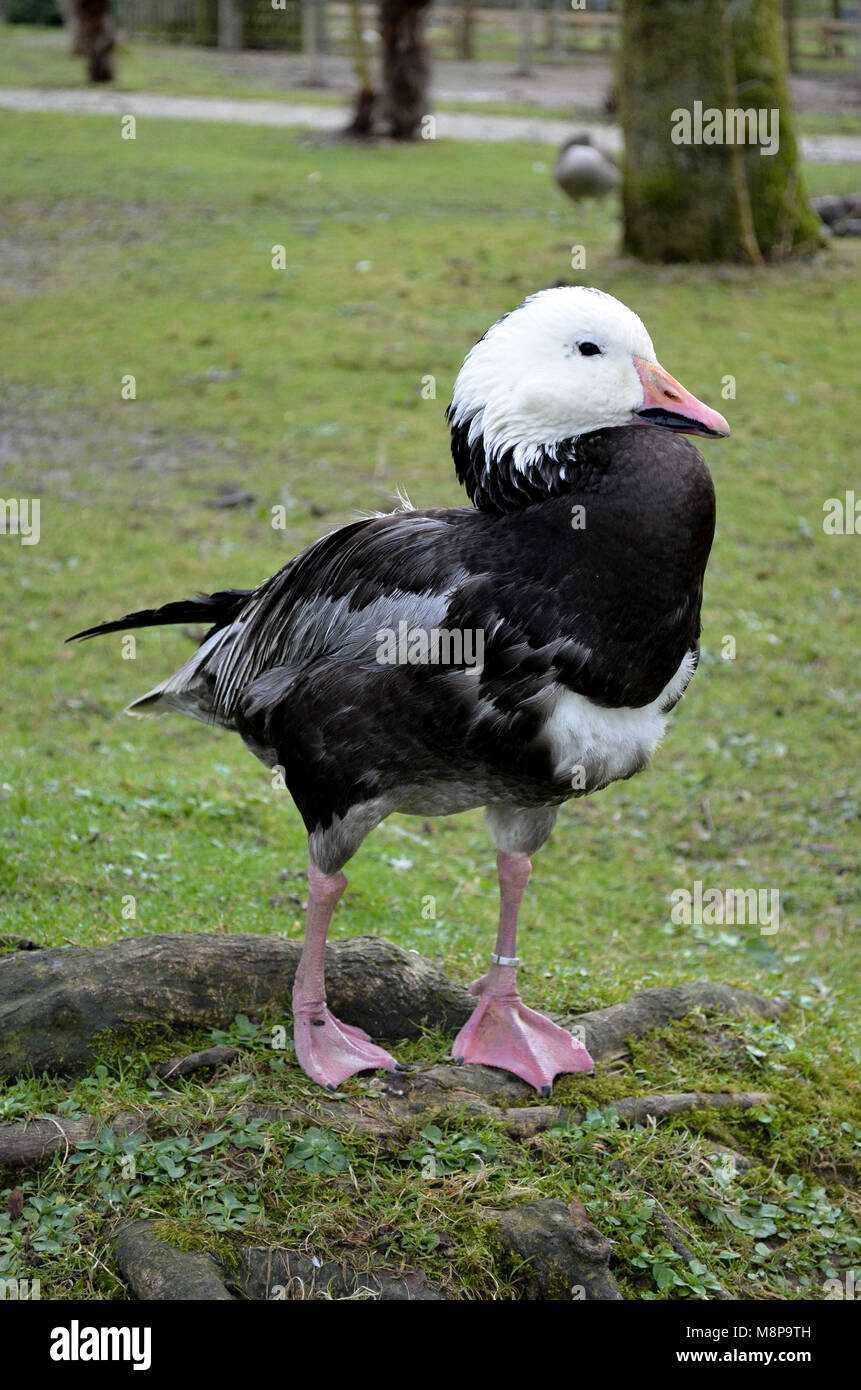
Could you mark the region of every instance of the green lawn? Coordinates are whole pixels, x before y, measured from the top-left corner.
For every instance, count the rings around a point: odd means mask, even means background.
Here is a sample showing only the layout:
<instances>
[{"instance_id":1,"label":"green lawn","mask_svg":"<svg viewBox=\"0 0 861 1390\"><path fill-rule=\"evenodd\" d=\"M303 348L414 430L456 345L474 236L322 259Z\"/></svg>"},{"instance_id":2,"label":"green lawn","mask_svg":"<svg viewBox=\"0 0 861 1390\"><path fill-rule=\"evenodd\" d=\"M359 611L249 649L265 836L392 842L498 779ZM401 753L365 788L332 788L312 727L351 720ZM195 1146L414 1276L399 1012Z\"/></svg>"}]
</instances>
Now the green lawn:
<instances>
[{"instance_id":1,"label":"green lawn","mask_svg":"<svg viewBox=\"0 0 861 1390\"><path fill-rule=\"evenodd\" d=\"M357 1182L283 1167L297 1137L277 1128L264 1151L246 1131L201 1173L169 1178L150 1153L135 1184L121 1182L111 1158L20 1175L37 1255L23 1253L21 1227L0 1213L0 1273L39 1273L45 1297L117 1297L99 1217L106 1208L160 1213L172 1238L230 1253L250 1232L261 1245L313 1240L318 1253L423 1265L458 1297L492 1297L497 1287L475 1204L535 1196L578 1197L616 1243L614 1271L628 1297L698 1297L710 1284L676 1283L652 1198L680 1222L704 1270L739 1297L820 1298L825 1278L858 1262L850 1182L858 1147L858 906L854 891L858 690L853 648L859 537L823 533L823 503L858 484L851 465L858 429L850 376L858 357L858 243L837 242L814 264L769 271L645 268L619 258L613 208L579 214L554 191L549 148L447 144L361 150L272 131L140 121L132 143L113 118L3 117L0 133L7 204L0 245L5 380L0 391L0 496L41 498L39 545L0 535L3 572L0 804L0 929L57 946L163 931L301 933L300 891L280 877L306 865L301 820L237 739L174 717L132 723L119 712L185 658L190 632L142 632L134 661L122 659L121 638L67 648L64 637L90 622L199 591L255 584L316 536L366 510L389 507L399 485L419 507L459 503L442 413L463 354L494 318L532 290L570 277L570 245L587 246L588 281L616 294L643 316L666 368L731 419L732 439L704 446L717 482L719 525L705 593L703 665L648 773L564 810L552 842L540 855L524 913L522 985L532 1003L564 1011L610 1004L645 986L712 978L792 1001L781 1024L691 1019L637 1045L617 1071L558 1084L554 1096L589 1101L656 1090L771 1090L766 1110L672 1120L653 1132L592 1125L524 1145L455 1115L445 1131L479 1138L486 1167L425 1181L420 1162L353 1138L344 1149ZM392 819L357 854L333 936L375 931L440 959L459 980L483 968L496 919L492 848L480 814L431 822ZM288 1057L254 1045L246 1062L208 1083L181 1082L161 1141L204 1136L246 1100L295 1100L313 1093ZM0 1092L0 1116L20 1119L64 1106L106 1116L148 1102L143 1052L125 1045L81 1084L27 1079ZM779 889L780 932L671 924L668 895L701 879L706 886ZM730 1181L704 1157L714 1139L744 1151L754 1167ZM853 169L810 169L814 190L853 187ZM252 508L217 510L206 503L236 486L255 493ZM212 1184L235 1193L240 1215L213 1214ZM441 1057L445 1039L398 1048L416 1062ZM273 245L286 246L287 269L270 268ZM287 530L269 525L275 505L287 507ZM136 400L120 399L124 375L136 377ZM422 918L425 895L436 897L437 921ZM721 399L721 381L736 378L736 400ZM177 1051L176 1038L150 1048L150 1057ZM436 400L422 399L425 376L436 378Z\"/></svg>"},{"instance_id":2,"label":"green lawn","mask_svg":"<svg viewBox=\"0 0 861 1390\"><path fill-rule=\"evenodd\" d=\"M228 97L232 99L266 99L305 104L343 105L343 97L330 90L290 85L290 72L279 73L276 55L247 52L233 54L189 44L149 43L136 39L118 45L116 81L107 90L201 97ZM67 31L20 25L1 25L0 30L0 86L28 86L55 89L89 88L83 60L70 54ZM861 134L861 116L848 105L840 114L808 112L798 116L799 129L806 134ZM462 100L436 101L436 110L535 117L536 108L514 102L470 100L465 96ZM571 101L562 106L544 106L538 114L546 118L567 119L583 104L578 100L577 71L589 58L571 57ZM510 72L517 63L516 52L479 51L478 58L499 62L501 72ZM605 121L604 113L588 109L589 121ZM832 65L838 75L847 65L836 60Z\"/></svg>"},{"instance_id":3,"label":"green lawn","mask_svg":"<svg viewBox=\"0 0 861 1390\"><path fill-rule=\"evenodd\" d=\"M337 100L331 93L307 88L291 92L276 81L274 65L265 59L259 70L250 71L244 54L230 55L211 48L133 40L119 43L116 57L117 77L108 90L152 92L177 95L241 98L273 98L312 102ZM88 86L84 60L70 53L68 31L7 24L0 26L0 86L29 86L71 88Z\"/></svg>"}]
</instances>

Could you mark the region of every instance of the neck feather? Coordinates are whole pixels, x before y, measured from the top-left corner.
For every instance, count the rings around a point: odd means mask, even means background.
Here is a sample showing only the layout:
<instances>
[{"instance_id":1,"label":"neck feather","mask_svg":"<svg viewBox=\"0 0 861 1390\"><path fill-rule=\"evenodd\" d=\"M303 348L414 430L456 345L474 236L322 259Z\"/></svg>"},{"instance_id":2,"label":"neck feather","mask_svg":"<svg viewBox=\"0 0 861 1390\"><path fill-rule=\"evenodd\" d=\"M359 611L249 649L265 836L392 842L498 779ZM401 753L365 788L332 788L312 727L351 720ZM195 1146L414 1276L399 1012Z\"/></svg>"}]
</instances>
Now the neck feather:
<instances>
[{"instance_id":1,"label":"neck feather","mask_svg":"<svg viewBox=\"0 0 861 1390\"><path fill-rule=\"evenodd\" d=\"M475 506L481 510L499 514L517 511L535 503L566 494L576 484L579 467L576 439L564 440L547 449L538 449L528 461L516 460L513 449L495 452L489 460L486 452L483 435L479 434L470 442L470 421L452 425L451 447L457 475Z\"/></svg>"}]
</instances>

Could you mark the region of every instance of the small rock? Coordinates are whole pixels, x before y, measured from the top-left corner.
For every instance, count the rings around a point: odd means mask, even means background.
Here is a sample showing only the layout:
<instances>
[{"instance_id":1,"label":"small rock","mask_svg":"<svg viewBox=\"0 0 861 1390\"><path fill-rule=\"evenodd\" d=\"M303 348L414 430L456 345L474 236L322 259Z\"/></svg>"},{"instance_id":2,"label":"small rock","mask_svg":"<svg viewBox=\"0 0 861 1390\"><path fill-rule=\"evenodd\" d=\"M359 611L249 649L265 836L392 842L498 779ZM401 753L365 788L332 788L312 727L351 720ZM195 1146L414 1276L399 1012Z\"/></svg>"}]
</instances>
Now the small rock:
<instances>
[{"instance_id":1,"label":"small rock","mask_svg":"<svg viewBox=\"0 0 861 1390\"><path fill-rule=\"evenodd\" d=\"M753 1160L733 1148L717 1142L711 1142L708 1147L707 1157L725 1157L731 1159L735 1170L739 1172L745 1172L753 1166Z\"/></svg>"},{"instance_id":2,"label":"small rock","mask_svg":"<svg viewBox=\"0 0 861 1390\"><path fill-rule=\"evenodd\" d=\"M19 1220L23 1212L24 1200L23 1194L21 1188L14 1188L10 1193L5 1204L5 1209L11 1223Z\"/></svg>"},{"instance_id":3,"label":"small rock","mask_svg":"<svg viewBox=\"0 0 861 1390\"><path fill-rule=\"evenodd\" d=\"M256 501L254 493L242 490L224 494L208 499L205 504L208 508L217 509L227 509L252 504Z\"/></svg>"},{"instance_id":4,"label":"small rock","mask_svg":"<svg viewBox=\"0 0 861 1390\"><path fill-rule=\"evenodd\" d=\"M133 1298L143 1301L232 1301L232 1296L222 1282L217 1264L205 1254L181 1251L156 1238L145 1220L126 1222L118 1228L113 1240L114 1249L121 1274L129 1285Z\"/></svg>"},{"instance_id":5,"label":"small rock","mask_svg":"<svg viewBox=\"0 0 861 1390\"><path fill-rule=\"evenodd\" d=\"M557 1199L546 1199L514 1207L508 1210L485 1213L512 1265L518 1268L525 1261L529 1268L519 1268L516 1277L523 1290L522 1297L529 1301L561 1301L584 1300L621 1301L622 1295L609 1271L609 1260L613 1245L580 1212L580 1204L574 1205L574 1212Z\"/></svg>"},{"instance_id":6,"label":"small rock","mask_svg":"<svg viewBox=\"0 0 861 1390\"><path fill-rule=\"evenodd\" d=\"M811 200L812 205L822 221L836 236L861 235L861 193L844 195L822 195Z\"/></svg>"},{"instance_id":7,"label":"small rock","mask_svg":"<svg viewBox=\"0 0 861 1390\"><path fill-rule=\"evenodd\" d=\"M17 951L38 951L44 948L29 938L10 934L0 934L0 952L5 948Z\"/></svg>"},{"instance_id":8,"label":"small rock","mask_svg":"<svg viewBox=\"0 0 861 1390\"><path fill-rule=\"evenodd\" d=\"M205 373L192 375L181 379L181 384L215 383L235 379L241 375L241 368L222 369L212 366L207 369Z\"/></svg>"},{"instance_id":9,"label":"small rock","mask_svg":"<svg viewBox=\"0 0 861 1390\"><path fill-rule=\"evenodd\" d=\"M322 1262L316 1257L292 1250L246 1248L242 1251L240 1271L241 1288L246 1298L253 1300L278 1301L339 1300L364 1296L370 1301L445 1301L445 1294L442 1289L430 1282L422 1271L399 1275L383 1270L366 1273L334 1261Z\"/></svg>"}]
</instances>

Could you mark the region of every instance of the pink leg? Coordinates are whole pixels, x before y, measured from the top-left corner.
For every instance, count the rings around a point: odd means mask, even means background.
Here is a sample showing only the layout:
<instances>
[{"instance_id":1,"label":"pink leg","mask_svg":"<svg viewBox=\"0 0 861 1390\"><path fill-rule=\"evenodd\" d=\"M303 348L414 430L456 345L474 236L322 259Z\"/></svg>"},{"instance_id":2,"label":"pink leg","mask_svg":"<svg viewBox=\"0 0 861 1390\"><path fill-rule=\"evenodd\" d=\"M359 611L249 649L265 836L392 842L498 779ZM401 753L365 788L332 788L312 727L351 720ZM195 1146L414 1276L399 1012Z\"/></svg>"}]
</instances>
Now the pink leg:
<instances>
[{"instance_id":1,"label":"pink leg","mask_svg":"<svg viewBox=\"0 0 861 1390\"><path fill-rule=\"evenodd\" d=\"M326 1005L324 970L325 945L332 914L346 887L346 878L341 872L328 877L311 862L308 873L308 898L305 939L293 989L294 1039L298 1061L308 1076L331 1091L352 1075L361 1071L381 1068L391 1071L400 1066L392 1056L372 1043L367 1034L361 1029L344 1024L334 1017Z\"/></svg>"},{"instance_id":2,"label":"pink leg","mask_svg":"<svg viewBox=\"0 0 861 1390\"><path fill-rule=\"evenodd\" d=\"M554 1077L559 1073L593 1071L594 1064L584 1046L565 1030L523 1004L516 987L517 960L515 956L518 913L531 872L530 859L501 852L497 856L500 891L500 917L496 947L489 972L471 986L471 992L479 996L479 1004L453 1044L452 1056L459 1062L476 1062L510 1071L534 1086L544 1095L549 1095Z\"/></svg>"}]
</instances>

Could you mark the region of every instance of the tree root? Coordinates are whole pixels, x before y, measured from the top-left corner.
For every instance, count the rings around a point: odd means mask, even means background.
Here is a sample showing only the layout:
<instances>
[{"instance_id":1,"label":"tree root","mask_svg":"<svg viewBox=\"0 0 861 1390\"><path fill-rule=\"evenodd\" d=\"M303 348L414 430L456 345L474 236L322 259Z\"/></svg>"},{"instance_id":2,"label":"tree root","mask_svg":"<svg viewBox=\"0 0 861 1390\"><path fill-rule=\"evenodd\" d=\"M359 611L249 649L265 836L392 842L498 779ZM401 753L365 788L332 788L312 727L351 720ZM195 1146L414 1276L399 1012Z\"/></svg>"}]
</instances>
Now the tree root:
<instances>
[{"instance_id":1,"label":"tree root","mask_svg":"<svg viewBox=\"0 0 861 1390\"><path fill-rule=\"evenodd\" d=\"M718 1093L678 1093L625 1098L598 1108L604 1113L615 1113L623 1124L642 1125L650 1119L660 1120L696 1109L724 1109L731 1108L748 1109L765 1105L770 1101L770 1094L761 1092L722 1092ZM583 1112L566 1107L536 1106L505 1111L505 1122L516 1137L528 1137L556 1125L580 1123L584 1117Z\"/></svg>"},{"instance_id":2,"label":"tree root","mask_svg":"<svg viewBox=\"0 0 861 1390\"><path fill-rule=\"evenodd\" d=\"M293 981L301 947L299 942L274 936L188 934L144 936L93 948L55 948L13 955L0 970L0 1077L29 1072L85 1073L96 1056L95 1040L106 1031L119 1038L142 1025L169 1031L192 1027L229 1025L238 1012L270 1013L277 1018L289 1013ZM434 964L377 937L361 937L329 946L327 964L330 1006L343 1020L379 1037L420 1037L423 1027L459 1028L469 1015L474 1002L465 989L451 982Z\"/></svg>"},{"instance_id":3,"label":"tree root","mask_svg":"<svg viewBox=\"0 0 861 1390\"><path fill-rule=\"evenodd\" d=\"M358 1133L374 1139L388 1139L445 1111L500 1123L516 1139L530 1138L553 1127L578 1124L585 1118L584 1112L571 1107L546 1105L504 1107L491 1103L480 1092L505 1098L517 1088L519 1098L530 1093L526 1084L490 1068L441 1066L382 1084L376 1096L359 1102L326 1100L304 1106L285 1107L251 1102L235 1112L248 1117L299 1126L315 1125L330 1128L339 1133ZM0 1126L0 1167L18 1167L47 1161L57 1152L70 1150L84 1140L93 1139L106 1123L117 1134L147 1131L149 1116L123 1112L109 1122L96 1119L68 1120L56 1115L24 1123ZM769 1092L723 1092L719 1093L681 1093L624 1098L598 1108L604 1113L615 1113L623 1124L640 1125L698 1109L748 1109L769 1104ZM159 1120L170 1123L172 1115L159 1112Z\"/></svg>"},{"instance_id":4,"label":"tree root","mask_svg":"<svg viewBox=\"0 0 861 1390\"><path fill-rule=\"evenodd\" d=\"M28 938L12 934L0 934L0 952L27 951L38 951L44 949L40 944L35 942Z\"/></svg>"},{"instance_id":5,"label":"tree root","mask_svg":"<svg viewBox=\"0 0 861 1390\"><path fill-rule=\"evenodd\" d=\"M120 1225L113 1237L113 1246L120 1272L135 1299L143 1301L232 1301L234 1296L227 1290L216 1262L206 1255L178 1250L156 1237L146 1221L132 1221Z\"/></svg>"},{"instance_id":6,"label":"tree root","mask_svg":"<svg viewBox=\"0 0 861 1390\"><path fill-rule=\"evenodd\" d=\"M652 1030L684 1017L697 1009L733 1014L748 1012L760 1017L775 1018L788 1006L782 1001L766 1000L749 992L719 983L695 982L679 986L650 988L636 993L627 1001L596 1011L573 1015L559 1020L566 1028L582 1030L577 1033L596 1062L605 1062L627 1056L626 1039L639 1037Z\"/></svg>"},{"instance_id":7,"label":"tree root","mask_svg":"<svg viewBox=\"0 0 861 1390\"><path fill-rule=\"evenodd\" d=\"M0 1126L0 1168L35 1165L48 1160L57 1152L69 1153L77 1144L96 1137L106 1122L96 1118L67 1119L61 1116L48 1116L31 1121ZM144 1131L147 1123L146 1118L132 1112L122 1112L111 1119L109 1127L118 1135Z\"/></svg>"},{"instance_id":8,"label":"tree root","mask_svg":"<svg viewBox=\"0 0 861 1390\"><path fill-rule=\"evenodd\" d=\"M87 1071L97 1054L100 1033L121 1038L143 1025L169 1032L192 1027L229 1025L238 1012L268 1013L276 1018L289 1014L292 986L300 951L300 942L273 936L149 935L93 948L55 948L18 952L4 959L0 975L0 1077L28 1073L80 1074ZM374 936L333 943L327 955L330 1006L345 1022L359 1026L376 1038L418 1037L428 1026L452 1032L461 1027L474 1007L474 999L430 961ZM624 1003L558 1020L575 1032L598 1063L625 1056L626 1041L700 1008L775 1017L784 1006L726 985L706 983L643 990Z\"/></svg>"},{"instance_id":9,"label":"tree root","mask_svg":"<svg viewBox=\"0 0 861 1390\"><path fill-rule=\"evenodd\" d=\"M186 1076L201 1070L214 1070L221 1066L228 1065L237 1060L241 1054L239 1049L227 1046L218 1045L210 1048L183 1056L173 1058L166 1062L152 1065L151 1070L152 1074L163 1079L170 1079Z\"/></svg>"},{"instance_id":10,"label":"tree root","mask_svg":"<svg viewBox=\"0 0 861 1390\"><path fill-rule=\"evenodd\" d=\"M585 1211L578 1202L568 1206L555 1199L545 1199L511 1207L503 1211L487 1210L483 1213L500 1248L500 1265L514 1273L523 1299L529 1301L622 1301L622 1295L608 1269L613 1244L588 1221Z\"/></svg>"},{"instance_id":11,"label":"tree root","mask_svg":"<svg viewBox=\"0 0 861 1390\"><path fill-rule=\"evenodd\" d=\"M368 1301L443 1301L446 1295L440 1287L430 1282L421 1270L399 1276L385 1270L362 1272L335 1261L319 1262L308 1254L293 1250L246 1248L242 1252L240 1268L240 1286L245 1297L254 1300L282 1301L337 1300Z\"/></svg>"},{"instance_id":12,"label":"tree root","mask_svg":"<svg viewBox=\"0 0 861 1390\"><path fill-rule=\"evenodd\" d=\"M251 1104L245 1108L251 1117L300 1125L315 1124L343 1133L356 1132L374 1138L388 1138L445 1110L502 1124L515 1139L528 1138L556 1126L581 1123L586 1113L572 1107L548 1105L501 1106L488 1099L524 1099L533 1093L525 1083L491 1068L438 1066L408 1077L386 1078L375 1098L356 1102L326 1100L300 1107ZM748 1109L769 1103L770 1095L763 1092L723 1092L719 1093L683 1093L624 1098L598 1108L604 1113L615 1113L623 1124L640 1125L698 1109Z\"/></svg>"},{"instance_id":13,"label":"tree root","mask_svg":"<svg viewBox=\"0 0 861 1390\"><path fill-rule=\"evenodd\" d=\"M167 1028L227 1024L242 1010L280 1013L289 997L299 952L299 943L274 937L186 936L142 937L104 947L41 950L7 959L0 973L0 1075L46 1071L84 1071L96 1056L98 1035L107 1029L120 1036L138 1024L158 1024ZM249 1105L248 1115L386 1137L439 1111L452 1111L499 1122L516 1138L526 1138L555 1126L582 1121L583 1112L567 1106L525 1105L533 1091L519 1079L495 1069L442 1063L408 1075L393 1074L378 1082L376 1093L357 1101L325 1098L300 1106ZM432 963L377 938L367 937L336 944L330 949L330 998L337 1014L377 1036L415 1036L424 1024L453 1030L464 1022L475 1003L466 990L448 980ZM598 1063L623 1056L626 1040L701 1008L774 1017L784 1006L723 984L699 983L640 991L628 1001L560 1020L579 1035ZM0 1127L0 1166L16 1167L42 1161L98 1133L99 1120L69 1120L59 1116ZM629 1125L704 1108L750 1108L768 1103L765 1093L738 1092L709 1094L689 1093L624 1098L605 1108ZM240 1055L235 1048L214 1047L154 1066L153 1073L168 1079L227 1064ZM117 1132L146 1128L146 1117L121 1114L112 1123Z\"/></svg>"},{"instance_id":14,"label":"tree root","mask_svg":"<svg viewBox=\"0 0 861 1390\"><path fill-rule=\"evenodd\" d=\"M299 944L274 938L154 937L88 950L42 951L7 962L0 972L0 1021L16 1017L17 1033L5 1035L0 1051L0 1074L26 1069L81 1070L93 1059L99 1032L159 1021L170 1027L229 1023L240 1010L280 1013L292 982ZM422 1273L364 1272L333 1260L322 1264L303 1251L245 1249L236 1279L207 1256L179 1251L159 1240L145 1221L125 1222L114 1233L114 1247L120 1271L134 1298L144 1300L317 1299L439 1302L447 1296ZM581 1122L583 1111L570 1106L524 1104L535 1093L517 1077L491 1068L445 1063L407 1074L388 1074L358 1100L325 1096L297 1106L247 1104L241 1114L297 1126L320 1125L384 1140L397 1139L444 1111L499 1124L515 1139L527 1139L553 1127ZM529 1300L619 1300L622 1296L608 1268L613 1246L589 1221L581 1204L546 1200L480 1211L503 1269L509 1268L520 1297ZM342 1017L379 1033L416 1033L425 1019L452 1030L467 1017L475 1001L428 962L372 937L335 945L330 956L331 999ZM774 1016L781 1006L728 986L703 983L642 991L624 1003L564 1019L601 1062L624 1054L626 1040L700 1008ZM35 1165L96 1136L104 1123L96 1119L69 1120L58 1116L0 1127L0 1166ZM767 1093L739 1092L632 1095L600 1108L626 1124L642 1124L699 1109L750 1108L768 1103ZM165 1080L228 1064L240 1058L241 1050L218 1045L151 1068ZM119 1113L110 1125L116 1133L145 1132L149 1122L188 1124L188 1113L169 1109L145 1114ZM656 1213L669 1245L688 1265L694 1258L667 1213ZM5 987L10 976L18 977L14 993Z\"/></svg>"}]
</instances>

